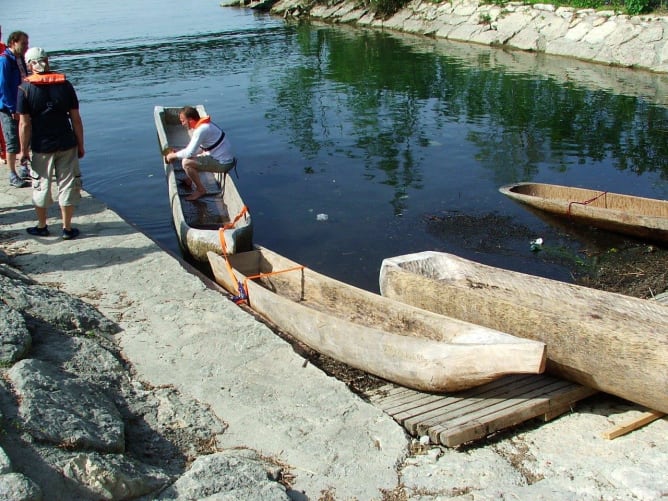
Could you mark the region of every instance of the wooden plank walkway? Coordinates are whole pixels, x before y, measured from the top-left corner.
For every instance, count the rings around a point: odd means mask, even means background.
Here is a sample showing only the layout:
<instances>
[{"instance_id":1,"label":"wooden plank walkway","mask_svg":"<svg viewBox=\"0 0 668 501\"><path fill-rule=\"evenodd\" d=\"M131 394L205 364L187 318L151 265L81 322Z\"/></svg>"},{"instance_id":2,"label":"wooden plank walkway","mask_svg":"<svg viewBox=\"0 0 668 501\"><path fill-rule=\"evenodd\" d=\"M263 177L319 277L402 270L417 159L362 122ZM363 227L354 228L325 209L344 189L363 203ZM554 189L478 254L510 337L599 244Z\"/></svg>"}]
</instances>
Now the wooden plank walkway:
<instances>
[{"instance_id":1,"label":"wooden plank walkway","mask_svg":"<svg viewBox=\"0 0 668 501\"><path fill-rule=\"evenodd\" d=\"M418 437L428 435L432 443L451 447L483 438L495 432L521 423L529 419L541 416L547 421L571 409L576 402L597 392L593 389L546 375L512 375L473 389L447 394L434 394L421 392L391 384L367 392L367 398L405 428L410 435Z\"/></svg>"}]
</instances>

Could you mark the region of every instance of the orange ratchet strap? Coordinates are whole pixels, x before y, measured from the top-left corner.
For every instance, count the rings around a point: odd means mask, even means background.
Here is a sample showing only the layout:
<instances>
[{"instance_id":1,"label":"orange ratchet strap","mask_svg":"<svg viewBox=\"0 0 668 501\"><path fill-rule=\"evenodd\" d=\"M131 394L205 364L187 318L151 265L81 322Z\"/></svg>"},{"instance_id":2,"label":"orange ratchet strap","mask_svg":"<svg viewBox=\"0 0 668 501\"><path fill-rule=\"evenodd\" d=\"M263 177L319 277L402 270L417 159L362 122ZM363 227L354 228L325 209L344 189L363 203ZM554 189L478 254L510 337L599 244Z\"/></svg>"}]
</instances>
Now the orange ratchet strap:
<instances>
[{"instance_id":1,"label":"orange ratchet strap","mask_svg":"<svg viewBox=\"0 0 668 501\"><path fill-rule=\"evenodd\" d=\"M278 274L301 270L305 268L302 264L294 267L283 270L275 271L267 273L260 273L255 275L249 276L245 278L243 284L238 281L238 295L233 298L234 302L238 304L244 302L248 303L248 281L267 277Z\"/></svg>"},{"instance_id":2,"label":"orange ratchet strap","mask_svg":"<svg viewBox=\"0 0 668 501\"><path fill-rule=\"evenodd\" d=\"M237 284L237 294L241 295L242 290L239 290L241 285L238 279L237 279L229 262L228 253L227 247L224 235L224 231L228 229L234 228L236 224L242 217L248 213L248 209L246 205L244 205L238 215L231 222L224 225L219 229L219 238L221 246L223 256L225 259L226 267L231 278L233 283Z\"/></svg>"},{"instance_id":3,"label":"orange ratchet strap","mask_svg":"<svg viewBox=\"0 0 668 501\"><path fill-rule=\"evenodd\" d=\"M587 205L597 200L598 198L607 196L605 195L609 192L605 191L590 199L581 202L579 201L573 201L569 202L569 204L567 214L569 217L571 214L571 207L573 204L582 205ZM605 204L606 208L607 206L607 201Z\"/></svg>"}]
</instances>

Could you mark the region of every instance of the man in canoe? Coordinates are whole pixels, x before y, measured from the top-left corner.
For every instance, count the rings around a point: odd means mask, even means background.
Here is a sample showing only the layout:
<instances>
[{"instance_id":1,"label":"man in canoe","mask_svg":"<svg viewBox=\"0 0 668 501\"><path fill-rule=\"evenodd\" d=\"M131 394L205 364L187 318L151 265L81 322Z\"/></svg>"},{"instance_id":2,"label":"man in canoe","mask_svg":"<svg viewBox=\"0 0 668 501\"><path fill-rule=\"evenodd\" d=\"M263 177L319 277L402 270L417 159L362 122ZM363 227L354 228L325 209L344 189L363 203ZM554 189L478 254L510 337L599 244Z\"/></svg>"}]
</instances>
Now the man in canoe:
<instances>
[{"instance_id":1,"label":"man in canoe","mask_svg":"<svg viewBox=\"0 0 668 501\"><path fill-rule=\"evenodd\" d=\"M206 190L201 181L199 171L226 173L234 167L236 161L232 151L230 142L223 130L213 123L209 117L200 117L199 113L194 107L186 106L181 109L179 115L181 124L188 129L193 131L189 144L183 149L168 153L165 158L167 163L180 158L188 180L186 183L190 188L194 183L195 189L185 200L193 201L198 199L206 194Z\"/></svg>"}]
</instances>

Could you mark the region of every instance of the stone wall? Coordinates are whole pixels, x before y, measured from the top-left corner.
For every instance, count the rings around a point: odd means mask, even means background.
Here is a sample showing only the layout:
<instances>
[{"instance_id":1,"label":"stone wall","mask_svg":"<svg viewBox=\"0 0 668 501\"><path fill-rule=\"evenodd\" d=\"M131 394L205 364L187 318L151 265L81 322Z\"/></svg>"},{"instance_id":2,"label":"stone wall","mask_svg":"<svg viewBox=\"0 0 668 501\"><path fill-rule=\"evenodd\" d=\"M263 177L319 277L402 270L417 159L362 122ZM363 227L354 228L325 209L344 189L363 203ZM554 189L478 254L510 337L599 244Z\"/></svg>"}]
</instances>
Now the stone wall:
<instances>
[{"instance_id":1,"label":"stone wall","mask_svg":"<svg viewBox=\"0 0 668 501\"><path fill-rule=\"evenodd\" d=\"M504 6L480 3L476 0L466 0L436 3L431 1L413 0L403 9L388 19L379 18L354 0L346 0L324 4L307 4L305 0L279 0L271 9L272 13L284 15L306 15L331 22L348 23L394 30L452 40L512 48L575 58L596 63L648 70L652 72L668 73L668 41L666 37L668 17L656 16L631 16L618 14L613 11L598 11L554 6L547 4L525 5L519 2L512 2Z\"/></svg>"}]
</instances>

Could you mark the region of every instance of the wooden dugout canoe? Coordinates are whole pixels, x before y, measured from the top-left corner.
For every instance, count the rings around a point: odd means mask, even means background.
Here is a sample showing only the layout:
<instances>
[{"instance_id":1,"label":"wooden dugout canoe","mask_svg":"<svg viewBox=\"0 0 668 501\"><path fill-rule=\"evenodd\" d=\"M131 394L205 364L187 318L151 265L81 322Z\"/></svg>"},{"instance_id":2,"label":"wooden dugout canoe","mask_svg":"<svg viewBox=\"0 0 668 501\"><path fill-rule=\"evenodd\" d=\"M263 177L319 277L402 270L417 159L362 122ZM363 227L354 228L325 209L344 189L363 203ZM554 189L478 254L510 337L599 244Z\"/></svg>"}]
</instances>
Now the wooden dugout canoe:
<instances>
[{"instance_id":1,"label":"wooden dugout canoe","mask_svg":"<svg viewBox=\"0 0 668 501\"><path fill-rule=\"evenodd\" d=\"M221 253L222 249L218 228L225 227L224 236L227 253L245 252L252 248L252 219L236 187L231 175L203 172L199 176L207 189L208 194L195 201L188 201L184 198L191 192L180 182L187 177L178 159L168 164L164 159L166 152L172 149L181 149L187 145L190 139L189 132L181 124L179 118L180 107L171 107L155 106L154 116L167 184L173 221L181 249L198 261L207 262L206 252L210 251ZM201 116L207 116L206 110L199 104L197 108Z\"/></svg>"},{"instance_id":2,"label":"wooden dugout canoe","mask_svg":"<svg viewBox=\"0 0 668 501\"><path fill-rule=\"evenodd\" d=\"M382 262L379 281L382 295L424 309L545 343L547 347L547 372L601 391L609 393L662 412L668 412L668 306L657 301L639 299L497 268L470 261L450 254L435 252L421 252L386 259Z\"/></svg>"},{"instance_id":3,"label":"wooden dugout canoe","mask_svg":"<svg viewBox=\"0 0 668 501\"><path fill-rule=\"evenodd\" d=\"M525 205L584 224L610 231L657 242L668 243L668 201L573 187L539 183L518 183L501 187L499 191L510 198Z\"/></svg>"},{"instance_id":4,"label":"wooden dugout canoe","mask_svg":"<svg viewBox=\"0 0 668 501\"><path fill-rule=\"evenodd\" d=\"M209 252L208 256L216 281L234 295L238 295L238 280L245 284L249 307L279 328L313 349L334 359L398 384L423 391L439 392L460 390L480 385L510 373L539 373L544 370L545 348L543 343L514 337L494 330L438 315L365 291L315 272L265 248L257 246L254 251L228 256L231 269L220 255Z\"/></svg>"}]
</instances>

